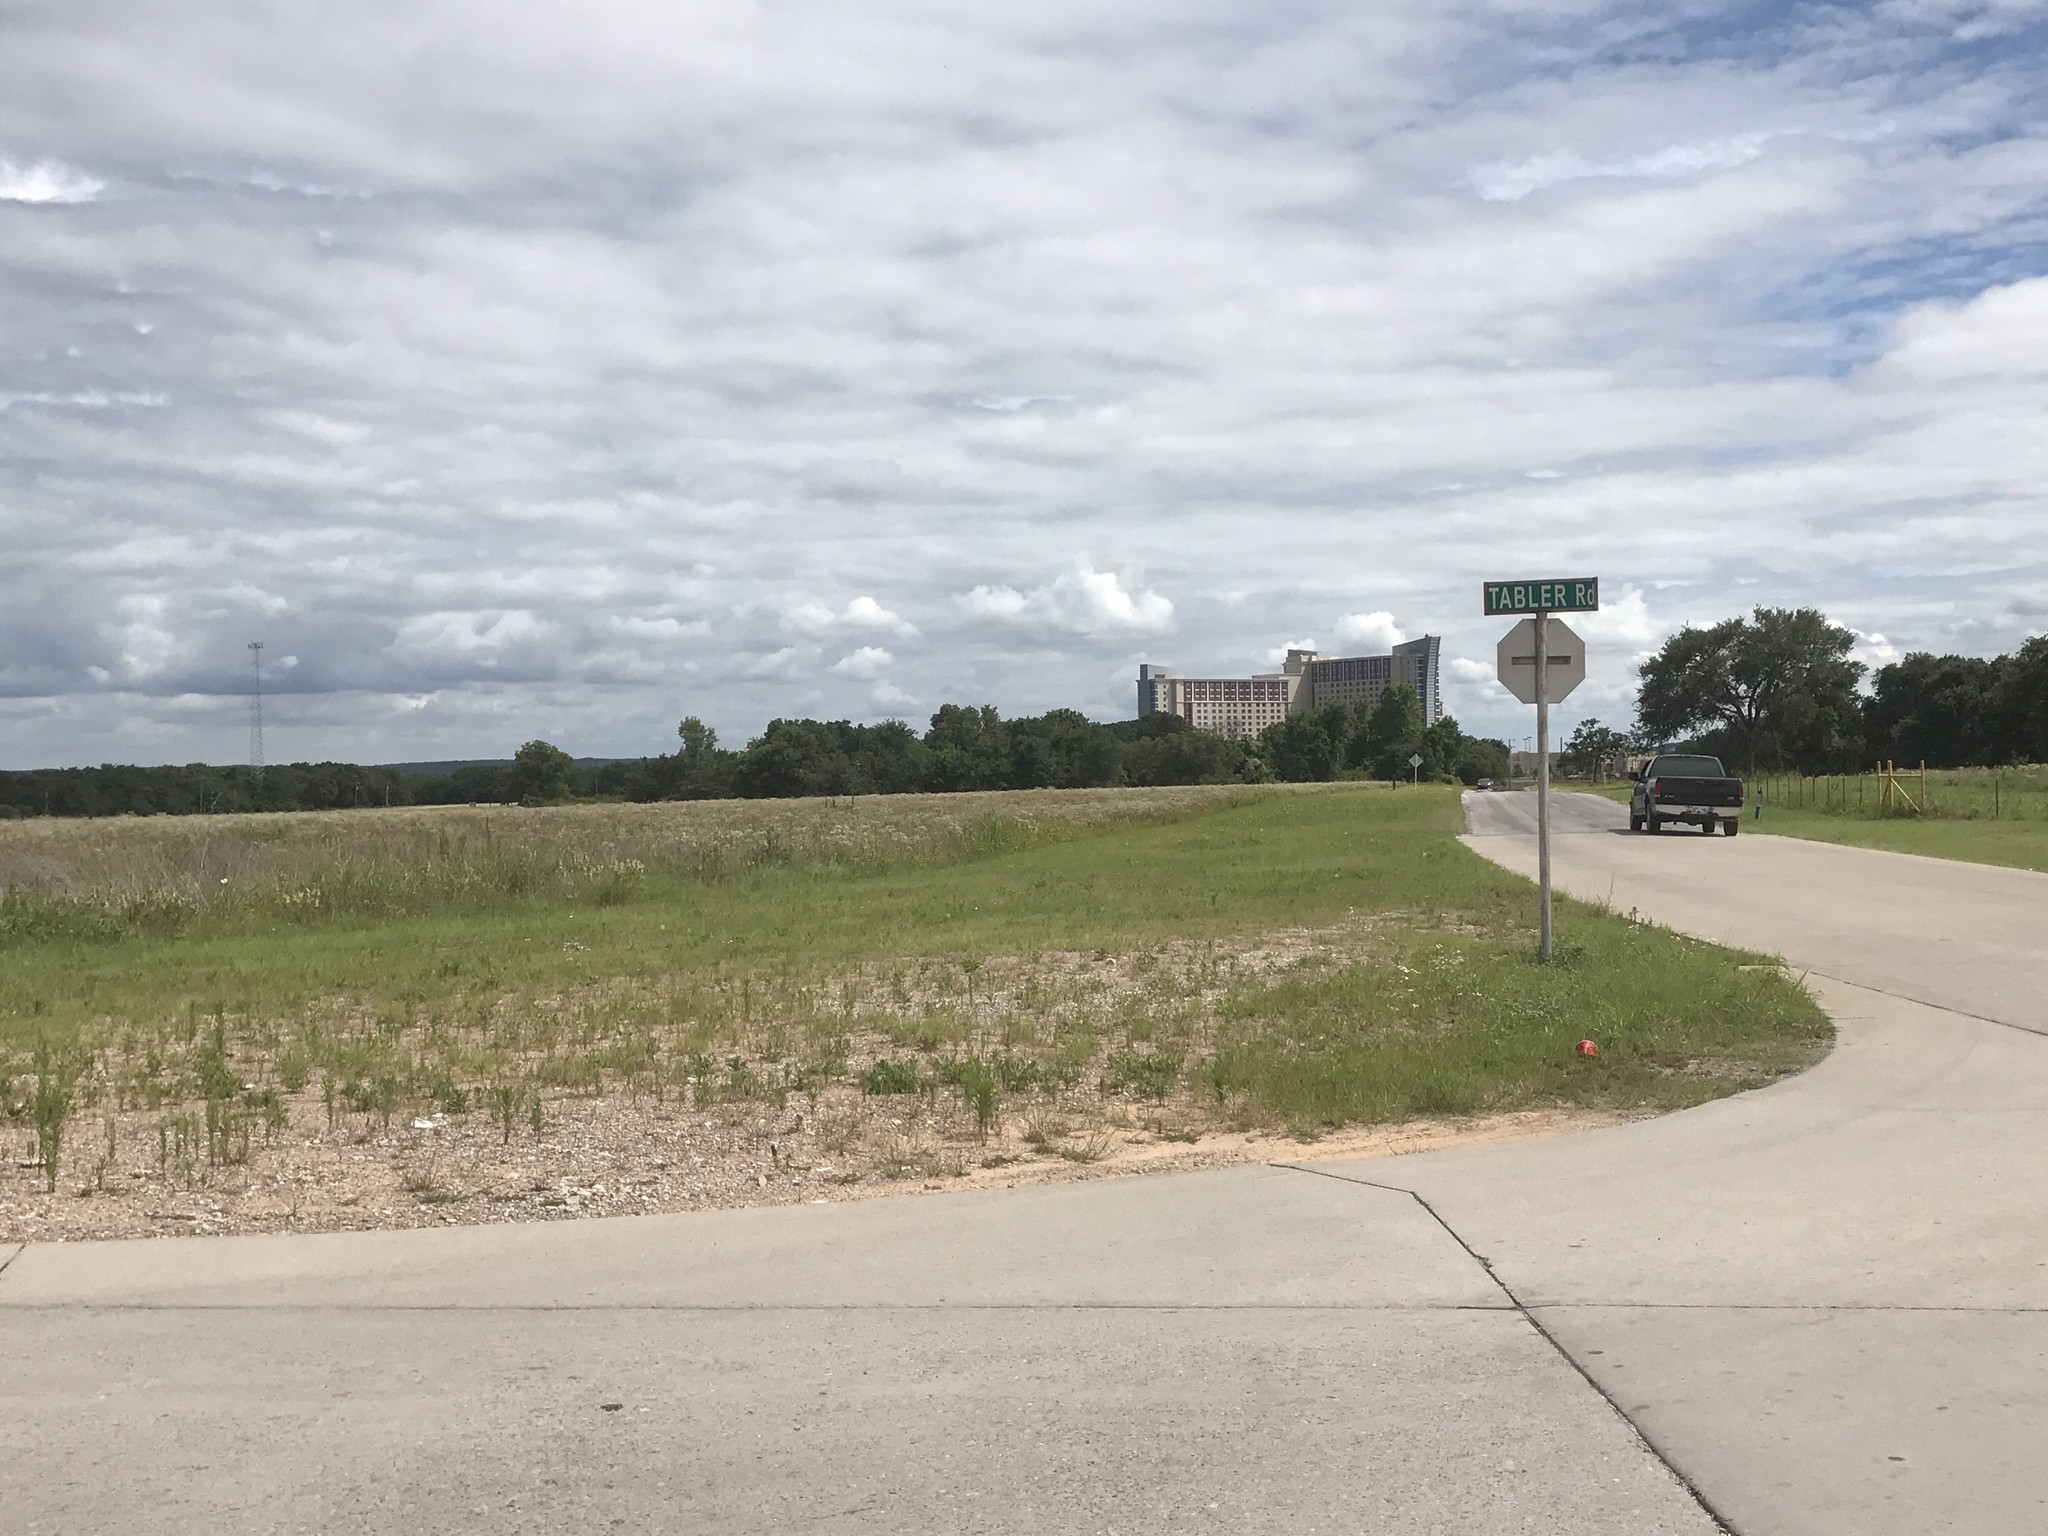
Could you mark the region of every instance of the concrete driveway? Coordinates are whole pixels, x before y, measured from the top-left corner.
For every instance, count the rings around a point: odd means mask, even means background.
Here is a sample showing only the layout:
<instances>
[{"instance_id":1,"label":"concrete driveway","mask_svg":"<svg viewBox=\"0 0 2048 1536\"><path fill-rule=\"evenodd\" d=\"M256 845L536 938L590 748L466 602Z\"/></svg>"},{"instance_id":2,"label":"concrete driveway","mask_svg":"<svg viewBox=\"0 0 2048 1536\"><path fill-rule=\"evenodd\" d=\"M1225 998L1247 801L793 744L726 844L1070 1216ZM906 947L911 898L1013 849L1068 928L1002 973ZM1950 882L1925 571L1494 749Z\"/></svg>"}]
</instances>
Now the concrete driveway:
<instances>
[{"instance_id":1,"label":"concrete driveway","mask_svg":"<svg viewBox=\"0 0 2048 1536\"><path fill-rule=\"evenodd\" d=\"M1843 1031L1836 1053L1802 1079L1676 1117L1551 1141L1413 1156L871 1203L522 1227L1 1249L0 1521L9 1531L580 1530L1127 1532L2037 1532L2048 1528L2048 1239L2048 1020L2048 879L1775 839L1608 835L1599 809L1574 808L1590 830L1557 839L1559 884L1693 931L1780 950L1810 970ZM1471 842L1514 868L1534 861L1511 795L1475 814L1506 833Z\"/></svg>"}]
</instances>

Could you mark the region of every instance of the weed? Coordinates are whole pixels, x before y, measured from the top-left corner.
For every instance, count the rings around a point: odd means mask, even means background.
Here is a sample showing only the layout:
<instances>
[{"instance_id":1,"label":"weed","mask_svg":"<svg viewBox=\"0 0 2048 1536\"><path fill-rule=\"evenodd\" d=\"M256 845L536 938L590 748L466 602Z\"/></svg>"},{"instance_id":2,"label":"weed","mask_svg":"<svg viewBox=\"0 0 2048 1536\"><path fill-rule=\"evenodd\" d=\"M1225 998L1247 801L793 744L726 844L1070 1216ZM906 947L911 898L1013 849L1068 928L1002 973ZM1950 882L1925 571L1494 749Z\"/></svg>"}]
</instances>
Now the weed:
<instances>
[{"instance_id":1,"label":"weed","mask_svg":"<svg viewBox=\"0 0 2048 1536\"><path fill-rule=\"evenodd\" d=\"M1106 1128L1099 1128L1074 1144L1060 1146L1055 1149L1059 1158L1076 1163L1089 1164L1099 1161L1113 1149L1116 1139L1114 1133Z\"/></svg>"},{"instance_id":2,"label":"weed","mask_svg":"<svg viewBox=\"0 0 2048 1536\"><path fill-rule=\"evenodd\" d=\"M409 1193L419 1196L425 1196L437 1190L436 1167L438 1150L430 1147L424 1160L414 1164L403 1171L400 1179L401 1187Z\"/></svg>"},{"instance_id":3,"label":"weed","mask_svg":"<svg viewBox=\"0 0 2048 1536\"><path fill-rule=\"evenodd\" d=\"M501 1081L491 1085L486 1093L491 1120L501 1129L501 1145L509 1145L514 1125L527 1094L523 1084L511 1081Z\"/></svg>"},{"instance_id":4,"label":"weed","mask_svg":"<svg viewBox=\"0 0 2048 1536\"><path fill-rule=\"evenodd\" d=\"M205 1107L207 1160L211 1166L238 1165L248 1162L250 1154L249 1116L237 1108L231 1100L208 1098Z\"/></svg>"},{"instance_id":5,"label":"weed","mask_svg":"<svg viewBox=\"0 0 2048 1536\"><path fill-rule=\"evenodd\" d=\"M957 1063L952 1079L960 1089L963 1099L974 1115L978 1140L985 1142L997 1116L997 1084L993 1075L978 1059Z\"/></svg>"},{"instance_id":6,"label":"weed","mask_svg":"<svg viewBox=\"0 0 2048 1536\"><path fill-rule=\"evenodd\" d=\"M930 1086L926 1078L912 1065L894 1062L885 1058L876 1061L860 1075L859 1084L864 1094L872 1096L898 1095L921 1093Z\"/></svg>"},{"instance_id":7,"label":"weed","mask_svg":"<svg viewBox=\"0 0 2048 1536\"><path fill-rule=\"evenodd\" d=\"M1043 1085L1047 1080L1046 1070L1038 1063L1028 1058L1005 1053L994 1058L991 1064L997 1081L1004 1090L1013 1094L1026 1092Z\"/></svg>"},{"instance_id":8,"label":"weed","mask_svg":"<svg viewBox=\"0 0 2048 1536\"><path fill-rule=\"evenodd\" d=\"M1118 1052L1110 1056L1102 1083L1103 1093L1132 1093L1158 1100L1164 1099L1179 1080L1182 1064L1180 1057L1163 1053Z\"/></svg>"},{"instance_id":9,"label":"weed","mask_svg":"<svg viewBox=\"0 0 2048 1536\"><path fill-rule=\"evenodd\" d=\"M37 1040L34 1065L35 1082L30 1108L34 1125L37 1163L44 1171L47 1191L55 1191L62 1145L67 1122L73 1106L75 1083L81 1066L73 1053L60 1049L46 1039Z\"/></svg>"},{"instance_id":10,"label":"weed","mask_svg":"<svg viewBox=\"0 0 2048 1536\"><path fill-rule=\"evenodd\" d=\"M1049 1150L1070 1133L1070 1122L1064 1117L1043 1109L1028 1112L1023 1119L1021 1129L1024 1143L1042 1151Z\"/></svg>"},{"instance_id":11,"label":"weed","mask_svg":"<svg viewBox=\"0 0 2048 1536\"><path fill-rule=\"evenodd\" d=\"M199 1122L190 1112L177 1112L160 1119L157 1127L159 1175L167 1182L181 1183L188 1188L193 1184L195 1176L195 1155L199 1144ZM179 1177L173 1180L174 1168Z\"/></svg>"}]
</instances>

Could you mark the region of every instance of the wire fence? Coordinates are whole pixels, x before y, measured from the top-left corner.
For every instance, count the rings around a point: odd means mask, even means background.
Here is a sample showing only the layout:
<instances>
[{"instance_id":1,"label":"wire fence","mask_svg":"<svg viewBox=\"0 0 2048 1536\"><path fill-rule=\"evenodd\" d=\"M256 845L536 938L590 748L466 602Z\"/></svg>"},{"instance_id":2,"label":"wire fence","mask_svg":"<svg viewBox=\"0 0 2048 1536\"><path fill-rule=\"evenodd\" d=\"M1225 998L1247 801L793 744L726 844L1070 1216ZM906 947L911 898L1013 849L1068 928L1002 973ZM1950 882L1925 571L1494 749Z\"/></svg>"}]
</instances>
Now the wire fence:
<instances>
[{"instance_id":1,"label":"wire fence","mask_svg":"<svg viewBox=\"0 0 2048 1536\"><path fill-rule=\"evenodd\" d=\"M1834 775L1760 774L1748 779L1750 802L1763 805L1766 817L1773 807L1848 818L1882 819L1923 817L1956 820L2048 820L2048 765L2021 765L2007 768L1937 770L1880 763L1867 773Z\"/></svg>"}]
</instances>

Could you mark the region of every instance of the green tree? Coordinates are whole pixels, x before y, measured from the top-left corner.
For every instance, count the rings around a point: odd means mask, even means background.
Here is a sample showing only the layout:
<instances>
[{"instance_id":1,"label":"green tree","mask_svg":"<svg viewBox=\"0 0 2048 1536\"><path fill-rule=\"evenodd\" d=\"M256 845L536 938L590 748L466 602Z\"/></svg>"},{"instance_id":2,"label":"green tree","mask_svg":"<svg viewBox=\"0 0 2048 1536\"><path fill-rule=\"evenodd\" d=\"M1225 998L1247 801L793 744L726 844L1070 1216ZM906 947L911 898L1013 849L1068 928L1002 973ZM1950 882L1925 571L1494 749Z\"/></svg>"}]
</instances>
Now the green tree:
<instances>
[{"instance_id":1,"label":"green tree","mask_svg":"<svg viewBox=\"0 0 2048 1536\"><path fill-rule=\"evenodd\" d=\"M533 740L522 745L515 754L508 787L510 797L525 805L552 804L566 801L573 797L576 777L575 763L568 753L542 740Z\"/></svg>"},{"instance_id":2,"label":"green tree","mask_svg":"<svg viewBox=\"0 0 2048 1536\"><path fill-rule=\"evenodd\" d=\"M1482 778L1504 783L1510 776L1511 756L1508 744L1497 739L1465 737L1461 744L1459 757L1453 771L1464 784L1474 785Z\"/></svg>"},{"instance_id":3,"label":"green tree","mask_svg":"<svg viewBox=\"0 0 2048 1536\"><path fill-rule=\"evenodd\" d=\"M1418 750L1425 760L1419 774L1423 779L1441 781L1457 777L1459 765L1463 757L1467 739L1454 717L1446 715L1423 730Z\"/></svg>"},{"instance_id":4,"label":"green tree","mask_svg":"<svg viewBox=\"0 0 2048 1536\"><path fill-rule=\"evenodd\" d=\"M1008 728L992 706L974 706L944 705L933 715L924 742L929 754L929 787L938 790L982 790L1008 787L1010 779Z\"/></svg>"},{"instance_id":5,"label":"green tree","mask_svg":"<svg viewBox=\"0 0 2048 1536\"><path fill-rule=\"evenodd\" d=\"M1412 774L1407 759L1419 753L1424 744L1423 708L1413 687L1405 683L1394 683L1384 687L1353 742L1353 763L1368 769L1374 777L1392 780L1406 779Z\"/></svg>"},{"instance_id":6,"label":"green tree","mask_svg":"<svg viewBox=\"0 0 2048 1536\"><path fill-rule=\"evenodd\" d=\"M1041 717L1012 720L1008 726L1009 769L1005 781L1010 788L1063 788L1104 787L1116 783L1119 758L1113 736L1075 710L1052 710Z\"/></svg>"},{"instance_id":7,"label":"green tree","mask_svg":"<svg viewBox=\"0 0 2048 1536\"><path fill-rule=\"evenodd\" d=\"M1752 773L1759 767L1797 767L1810 771L1848 765L1861 756L1859 684L1864 668L1849 656L1855 637L1815 609L1758 609L1748 619L1736 618L1705 628L1684 627L1641 665L1637 709L1639 737L1646 742L1664 743L1690 737Z\"/></svg>"},{"instance_id":8,"label":"green tree","mask_svg":"<svg viewBox=\"0 0 2048 1536\"><path fill-rule=\"evenodd\" d=\"M686 776L702 774L710 767L718 751L716 731L693 715L684 717L676 731L681 743L678 754L680 767Z\"/></svg>"},{"instance_id":9,"label":"green tree","mask_svg":"<svg viewBox=\"0 0 2048 1536\"><path fill-rule=\"evenodd\" d=\"M2048 762L2048 635L2030 638L2012 655L2000 658L1998 680L1992 695L1992 705L1998 719L1997 734L2000 758L2005 761Z\"/></svg>"},{"instance_id":10,"label":"green tree","mask_svg":"<svg viewBox=\"0 0 2048 1536\"><path fill-rule=\"evenodd\" d=\"M1129 733L1121 750L1122 781L1138 786L1254 782L1270 776L1270 771L1253 743L1233 740L1195 729L1177 716L1162 714L1145 718L1167 724Z\"/></svg>"},{"instance_id":11,"label":"green tree","mask_svg":"<svg viewBox=\"0 0 2048 1536\"><path fill-rule=\"evenodd\" d=\"M1994 662L1963 656L1914 653L1877 671L1865 710L1866 737L1872 754L1902 762L1923 762L1940 768L1986 764L2004 760L2006 743L1994 699L2006 658Z\"/></svg>"},{"instance_id":12,"label":"green tree","mask_svg":"<svg viewBox=\"0 0 2048 1536\"><path fill-rule=\"evenodd\" d=\"M855 727L847 748L854 765L854 775L861 792L889 794L914 792L925 789L929 771L929 752L909 724L900 720L887 720L870 727Z\"/></svg>"},{"instance_id":13,"label":"green tree","mask_svg":"<svg viewBox=\"0 0 2048 1536\"><path fill-rule=\"evenodd\" d=\"M1287 717L1268 728L1261 734L1261 743L1278 779L1290 782L1333 780L1345 760L1345 746L1354 734L1355 716L1348 705L1335 704Z\"/></svg>"},{"instance_id":14,"label":"green tree","mask_svg":"<svg viewBox=\"0 0 2048 1536\"><path fill-rule=\"evenodd\" d=\"M739 756L735 769L735 784L741 796L781 798L850 793L854 788L854 768L834 727L819 721L775 719Z\"/></svg>"},{"instance_id":15,"label":"green tree","mask_svg":"<svg viewBox=\"0 0 2048 1536\"><path fill-rule=\"evenodd\" d=\"M1596 718L1588 718L1580 723L1562 749L1559 765L1562 772L1568 776L1589 778L1619 776L1623 761L1632 749L1632 739L1628 734L1605 726Z\"/></svg>"}]
</instances>

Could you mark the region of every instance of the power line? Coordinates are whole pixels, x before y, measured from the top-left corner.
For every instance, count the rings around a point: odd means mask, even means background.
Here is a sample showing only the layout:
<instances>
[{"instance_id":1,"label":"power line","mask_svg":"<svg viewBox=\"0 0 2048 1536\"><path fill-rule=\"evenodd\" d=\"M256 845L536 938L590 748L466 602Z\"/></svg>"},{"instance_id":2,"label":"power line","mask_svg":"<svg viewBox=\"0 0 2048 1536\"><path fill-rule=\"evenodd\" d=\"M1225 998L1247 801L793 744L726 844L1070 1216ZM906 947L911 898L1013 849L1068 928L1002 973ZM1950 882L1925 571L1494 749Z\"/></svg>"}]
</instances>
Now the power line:
<instances>
[{"instance_id":1,"label":"power line","mask_svg":"<svg viewBox=\"0 0 2048 1536\"><path fill-rule=\"evenodd\" d=\"M258 780L262 777L265 768L261 684L261 654L264 642L256 641L248 644L251 660L249 759L252 776Z\"/></svg>"}]
</instances>

